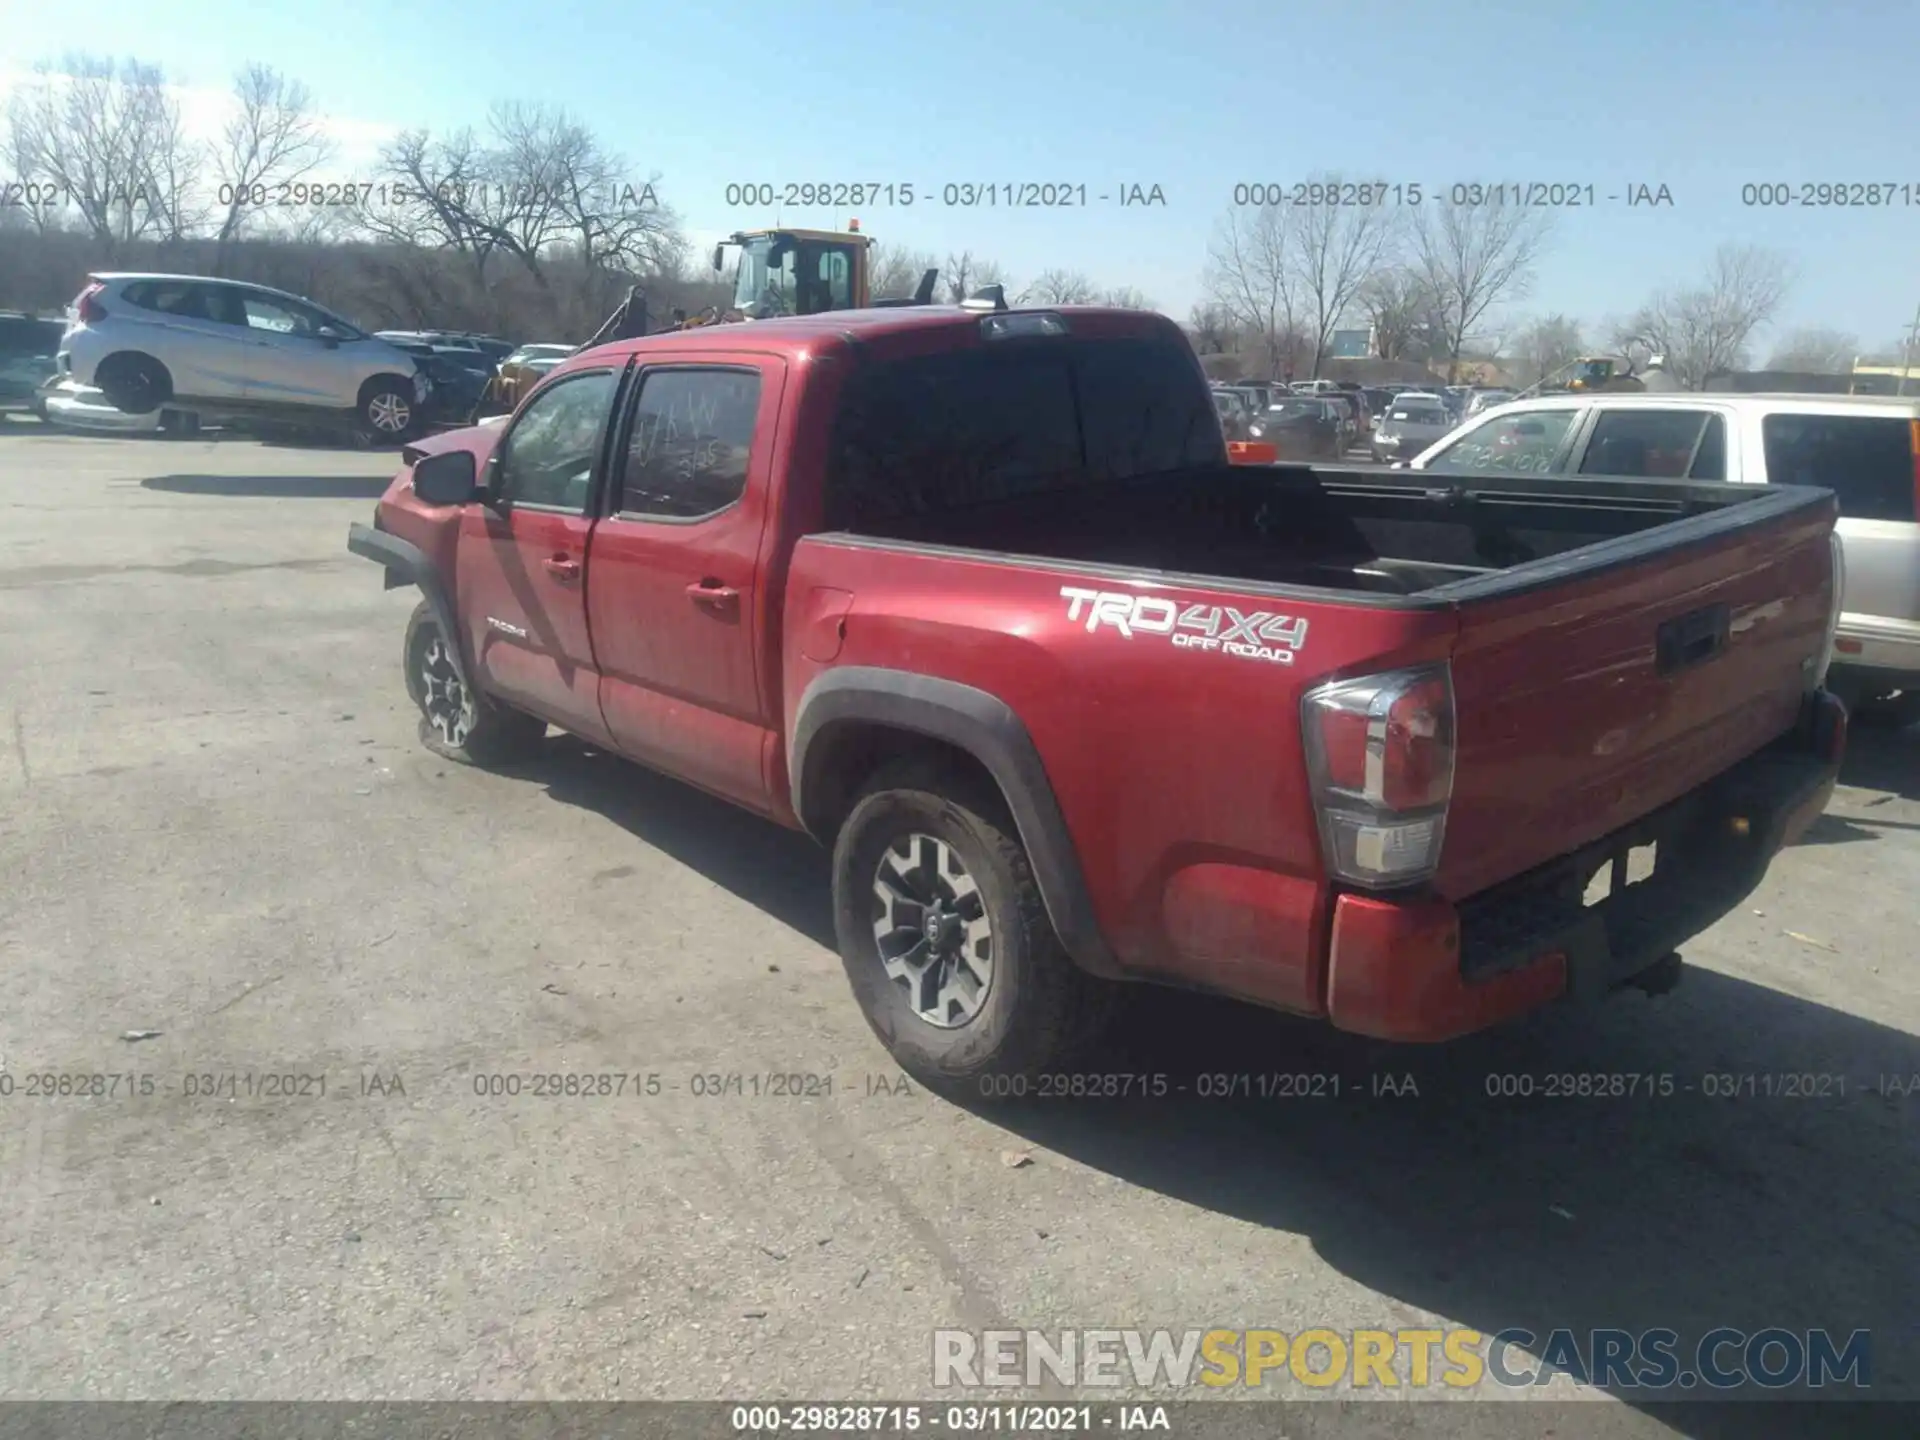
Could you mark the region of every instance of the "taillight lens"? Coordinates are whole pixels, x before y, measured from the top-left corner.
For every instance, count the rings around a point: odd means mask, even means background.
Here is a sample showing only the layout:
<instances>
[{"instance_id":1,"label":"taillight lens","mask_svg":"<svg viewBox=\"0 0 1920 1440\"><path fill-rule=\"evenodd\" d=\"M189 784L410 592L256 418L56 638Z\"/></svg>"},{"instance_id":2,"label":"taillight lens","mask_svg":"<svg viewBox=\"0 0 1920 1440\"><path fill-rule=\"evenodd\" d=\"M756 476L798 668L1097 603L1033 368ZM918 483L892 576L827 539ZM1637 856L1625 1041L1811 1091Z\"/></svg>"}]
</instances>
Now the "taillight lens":
<instances>
[{"instance_id":1,"label":"taillight lens","mask_svg":"<svg viewBox=\"0 0 1920 1440\"><path fill-rule=\"evenodd\" d=\"M1317 687L1302 699L1302 727L1314 800L1327 864L1333 875L1356 885L1386 887L1410 884L1429 878L1438 865L1454 776L1454 704L1449 667L1443 664L1387 672Z\"/></svg>"},{"instance_id":2,"label":"taillight lens","mask_svg":"<svg viewBox=\"0 0 1920 1440\"><path fill-rule=\"evenodd\" d=\"M97 297L105 290L104 284L95 282L82 291L76 302L76 312L79 320L83 323L95 323L105 318L108 313Z\"/></svg>"}]
</instances>

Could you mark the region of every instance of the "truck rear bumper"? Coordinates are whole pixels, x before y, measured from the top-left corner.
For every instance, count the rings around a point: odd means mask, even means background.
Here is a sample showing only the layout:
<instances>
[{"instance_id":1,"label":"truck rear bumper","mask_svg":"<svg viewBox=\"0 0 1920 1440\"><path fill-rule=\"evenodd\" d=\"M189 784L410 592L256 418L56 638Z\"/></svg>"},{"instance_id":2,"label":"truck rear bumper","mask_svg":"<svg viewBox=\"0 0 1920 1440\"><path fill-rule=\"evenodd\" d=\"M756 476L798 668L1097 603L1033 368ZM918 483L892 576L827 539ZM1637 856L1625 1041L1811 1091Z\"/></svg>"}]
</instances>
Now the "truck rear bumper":
<instances>
[{"instance_id":1,"label":"truck rear bumper","mask_svg":"<svg viewBox=\"0 0 1920 1440\"><path fill-rule=\"evenodd\" d=\"M1335 901L1328 983L1328 1017L1339 1028L1383 1039L1416 1042L1442 1041L1489 1026L1557 999L1595 1000L1633 979L1729 912L1760 883L1773 856L1823 812L1835 783L1845 742L1846 710L1834 697L1820 691L1810 698L1794 731L1670 805L1591 845L1456 904L1435 897L1403 901L1344 894ZM1656 846L1651 874L1625 885L1629 851ZM1608 870L1613 884L1606 897L1589 903L1589 881Z\"/></svg>"}]
</instances>

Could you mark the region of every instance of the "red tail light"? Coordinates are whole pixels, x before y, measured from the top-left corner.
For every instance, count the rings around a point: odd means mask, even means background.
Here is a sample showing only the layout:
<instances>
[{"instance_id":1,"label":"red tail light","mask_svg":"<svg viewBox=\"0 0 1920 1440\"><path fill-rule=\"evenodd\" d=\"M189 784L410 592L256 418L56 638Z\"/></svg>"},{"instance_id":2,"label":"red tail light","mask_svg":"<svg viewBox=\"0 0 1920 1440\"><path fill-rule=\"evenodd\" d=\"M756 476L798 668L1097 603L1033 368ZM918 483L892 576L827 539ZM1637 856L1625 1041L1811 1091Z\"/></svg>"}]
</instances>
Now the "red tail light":
<instances>
[{"instance_id":1,"label":"red tail light","mask_svg":"<svg viewBox=\"0 0 1920 1440\"><path fill-rule=\"evenodd\" d=\"M1278 446L1269 443L1245 441L1227 441L1228 461L1233 464L1272 464L1278 461Z\"/></svg>"},{"instance_id":2,"label":"red tail light","mask_svg":"<svg viewBox=\"0 0 1920 1440\"><path fill-rule=\"evenodd\" d=\"M1454 706L1449 667L1442 665L1381 673L1320 686L1302 698L1302 719L1310 777L1328 868L1336 877L1365 886L1399 886L1430 878L1439 861L1454 773Z\"/></svg>"},{"instance_id":3,"label":"red tail light","mask_svg":"<svg viewBox=\"0 0 1920 1440\"><path fill-rule=\"evenodd\" d=\"M95 323L105 318L108 313L97 298L106 288L103 283L94 282L81 292L76 301L76 310L78 318L82 323Z\"/></svg>"}]
</instances>

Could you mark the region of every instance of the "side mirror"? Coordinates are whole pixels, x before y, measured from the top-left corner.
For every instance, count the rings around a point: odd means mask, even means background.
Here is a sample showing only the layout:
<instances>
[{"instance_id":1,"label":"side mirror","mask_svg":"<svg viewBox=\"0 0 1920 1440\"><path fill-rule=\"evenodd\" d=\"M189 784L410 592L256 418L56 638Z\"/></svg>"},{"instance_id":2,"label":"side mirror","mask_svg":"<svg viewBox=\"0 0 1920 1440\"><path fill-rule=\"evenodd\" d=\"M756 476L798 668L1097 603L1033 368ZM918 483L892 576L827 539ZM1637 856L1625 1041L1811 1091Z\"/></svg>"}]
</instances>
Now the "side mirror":
<instances>
[{"instance_id":1,"label":"side mirror","mask_svg":"<svg viewBox=\"0 0 1920 1440\"><path fill-rule=\"evenodd\" d=\"M438 506L458 506L476 502L483 498L478 484L474 454L462 448L425 457L414 465L412 484L414 492L425 503Z\"/></svg>"},{"instance_id":2,"label":"side mirror","mask_svg":"<svg viewBox=\"0 0 1920 1440\"><path fill-rule=\"evenodd\" d=\"M341 332L331 326L322 325L316 332L317 337L328 349L337 348L343 338Z\"/></svg>"}]
</instances>

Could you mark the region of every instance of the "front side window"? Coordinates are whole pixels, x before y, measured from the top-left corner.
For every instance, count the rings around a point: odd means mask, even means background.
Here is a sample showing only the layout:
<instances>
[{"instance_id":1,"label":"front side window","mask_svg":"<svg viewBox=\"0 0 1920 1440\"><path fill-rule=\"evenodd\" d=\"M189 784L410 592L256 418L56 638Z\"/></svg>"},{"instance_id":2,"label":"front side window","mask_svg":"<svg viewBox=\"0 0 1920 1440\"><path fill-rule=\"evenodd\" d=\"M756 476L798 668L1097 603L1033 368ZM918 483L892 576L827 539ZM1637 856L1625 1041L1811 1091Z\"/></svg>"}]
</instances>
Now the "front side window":
<instances>
[{"instance_id":1,"label":"front side window","mask_svg":"<svg viewBox=\"0 0 1920 1440\"><path fill-rule=\"evenodd\" d=\"M1531 411L1499 417L1476 425L1428 462L1424 469L1443 473L1554 473L1562 467L1561 451L1577 412L1571 408Z\"/></svg>"},{"instance_id":2,"label":"front side window","mask_svg":"<svg viewBox=\"0 0 1920 1440\"><path fill-rule=\"evenodd\" d=\"M714 369L648 371L636 402L622 474L619 510L622 515L678 520L702 518L731 506L744 493L759 406L761 378L758 372Z\"/></svg>"},{"instance_id":3,"label":"front side window","mask_svg":"<svg viewBox=\"0 0 1920 1440\"><path fill-rule=\"evenodd\" d=\"M617 381L612 371L596 371L561 379L530 400L503 440L494 463L493 489L506 502L584 514L590 497L591 483Z\"/></svg>"}]
</instances>

